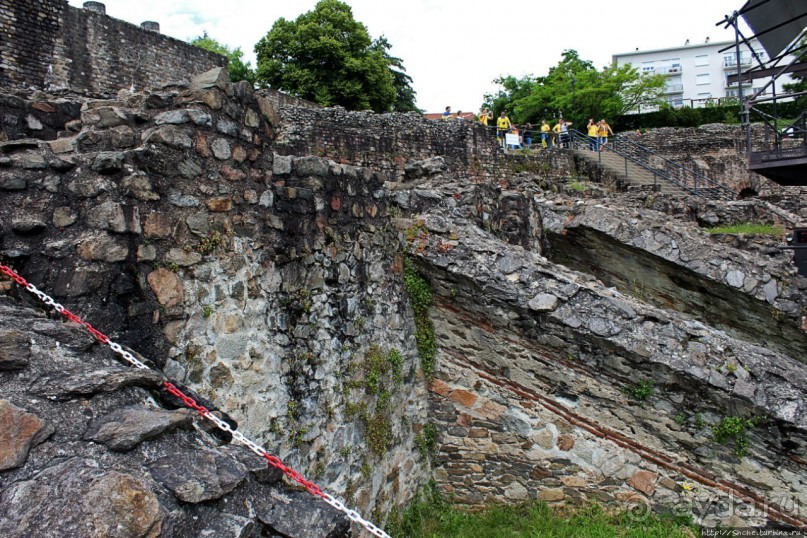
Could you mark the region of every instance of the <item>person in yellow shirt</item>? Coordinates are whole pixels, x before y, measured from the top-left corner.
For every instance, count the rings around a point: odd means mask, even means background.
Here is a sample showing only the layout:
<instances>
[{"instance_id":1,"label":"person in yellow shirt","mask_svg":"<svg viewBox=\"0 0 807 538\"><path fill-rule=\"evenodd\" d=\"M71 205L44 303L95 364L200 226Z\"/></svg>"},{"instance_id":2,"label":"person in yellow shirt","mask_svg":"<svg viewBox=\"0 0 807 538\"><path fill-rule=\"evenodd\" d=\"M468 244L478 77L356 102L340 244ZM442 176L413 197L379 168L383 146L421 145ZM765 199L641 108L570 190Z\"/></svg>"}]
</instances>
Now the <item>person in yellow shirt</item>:
<instances>
[{"instance_id":1,"label":"person in yellow shirt","mask_svg":"<svg viewBox=\"0 0 807 538\"><path fill-rule=\"evenodd\" d=\"M552 148L552 143L550 133L550 127L544 118L541 122L540 130L541 134L541 144L543 148Z\"/></svg>"},{"instance_id":2,"label":"person in yellow shirt","mask_svg":"<svg viewBox=\"0 0 807 538\"><path fill-rule=\"evenodd\" d=\"M556 147L561 148L560 132L561 134L561 121L560 121L552 127L552 142L551 146L553 145Z\"/></svg>"},{"instance_id":3,"label":"person in yellow shirt","mask_svg":"<svg viewBox=\"0 0 807 538\"><path fill-rule=\"evenodd\" d=\"M593 118L589 118L587 126L587 134L589 138L589 147L590 151L596 151L599 149L598 138L598 123L594 122Z\"/></svg>"},{"instance_id":4,"label":"person in yellow shirt","mask_svg":"<svg viewBox=\"0 0 807 538\"><path fill-rule=\"evenodd\" d=\"M493 116L491 111L487 108L483 108L479 116L479 120L484 126L488 126L488 122L493 119Z\"/></svg>"},{"instance_id":5,"label":"person in yellow shirt","mask_svg":"<svg viewBox=\"0 0 807 538\"><path fill-rule=\"evenodd\" d=\"M614 134L609 124L602 118L598 123L598 131L597 135L598 137L598 141L599 151L602 151L604 146L608 143L608 134Z\"/></svg>"},{"instance_id":6,"label":"person in yellow shirt","mask_svg":"<svg viewBox=\"0 0 807 538\"><path fill-rule=\"evenodd\" d=\"M499 140L503 148L505 145L505 136L509 130L512 124L509 118L503 110L497 120L497 140Z\"/></svg>"}]
</instances>

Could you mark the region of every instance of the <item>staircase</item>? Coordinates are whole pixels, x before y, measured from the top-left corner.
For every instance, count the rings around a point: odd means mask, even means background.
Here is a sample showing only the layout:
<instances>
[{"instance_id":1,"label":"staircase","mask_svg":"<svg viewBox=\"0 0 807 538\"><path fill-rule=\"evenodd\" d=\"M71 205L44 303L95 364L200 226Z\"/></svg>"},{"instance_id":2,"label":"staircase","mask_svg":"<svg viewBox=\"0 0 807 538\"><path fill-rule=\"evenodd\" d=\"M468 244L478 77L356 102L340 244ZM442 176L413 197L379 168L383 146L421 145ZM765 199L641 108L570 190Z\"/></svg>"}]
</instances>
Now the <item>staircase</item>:
<instances>
[{"instance_id":1,"label":"staircase","mask_svg":"<svg viewBox=\"0 0 807 538\"><path fill-rule=\"evenodd\" d=\"M655 173L605 148L602 152L593 152L587 149L573 149L574 153L587 161L598 164L610 172L625 185L630 187L647 189L670 194L685 194L686 190L660 177Z\"/></svg>"},{"instance_id":2,"label":"staircase","mask_svg":"<svg viewBox=\"0 0 807 538\"><path fill-rule=\"evenodd\" d=\"M597 164L610 172L629 188L645 188L667 194L683 194L694 195L714 200L736 200L736 193L730 189L696 171L669 160L634 142L618 135L609 137L609 142L602 151L596 152L588 150L589 138L580 132L573 129L571 139L571 148L576 155L590 162Z\"/></svg>"}]
</instances>

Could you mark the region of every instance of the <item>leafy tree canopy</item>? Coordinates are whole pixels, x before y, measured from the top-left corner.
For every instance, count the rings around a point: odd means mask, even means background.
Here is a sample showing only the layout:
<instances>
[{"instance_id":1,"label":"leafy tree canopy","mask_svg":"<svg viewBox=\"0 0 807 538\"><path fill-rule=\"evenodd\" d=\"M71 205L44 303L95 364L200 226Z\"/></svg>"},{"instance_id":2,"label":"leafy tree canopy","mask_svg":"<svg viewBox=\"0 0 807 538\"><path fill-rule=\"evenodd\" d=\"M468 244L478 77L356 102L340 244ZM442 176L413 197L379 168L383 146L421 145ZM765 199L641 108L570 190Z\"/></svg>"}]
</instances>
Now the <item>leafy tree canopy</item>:
<instances>
[{"instance_id":1,"label":"leafy tree canopy","mask_svg":"<svg viewBox=\"0 0 807 538\"><path fill-rule=\"evenodd\" d=\"M494 81L502 87L496 95L485 95L485 104L497 115L504 109L515 123L538 123L543 119L551 120L562 115L581 127L588 118L612 118L643 106L661 105L660 95L664 87L664 78L660 75L642 75L635 67L628 65L618 66L614 63L598 71L590 61L582 60L575 50L565 50L558 64L550 69L546 76L538 77L526 76L520 79L512 76L504 76Z\"/></svg>"},{"instance_id":2,"label":"leafy tree canopy","mask_svg":"<svg viewBox=\"0 0 807 538\"><path fill-rule=\"evenodd\" d=\"M320 0L312 11L302 14L294 21L279 18L255 47L258 60L258 82L329 107L339 105L351 110L371 109L377 112L414 108L414 92L410 86L411 78L406 75L401 60L388 54L390 44L383 36L374 42L363 24L354 19L350 6L338 0Z\"/></svg>"},{"instance_id":3,"label":"leafy tree canopy","mask_svg":"<svg viewBox=\"0 0 807 538\"><path fill-rule=\"evenodd\" d=\"M392 45L388 41L383 35L373 42L372 48L381 51L389 67L396 93L395 100L392 106L392 111L399 112L423 112L415 106L416 95L415 90L411 87L412 79L406 72L402 59L396 57L390 56L388 52Z\"/></svg>"},{"instance_id":4,"label":"leafy tree canopy","mask_svg":"<svg viewBox=\"0 0 807 538\"><path fill-rule=\"evenodd\" d=\"M251 67L250 62L243 62L243 53L239 47L232 49L226 45L221 43L209 36L206 31L202 35L190 40L190 44L224 56L228 58L228 70L232 82L237 82L242 80L246 80L254 85L256 78L255 72Z\"/></svg>"}]
</instances>

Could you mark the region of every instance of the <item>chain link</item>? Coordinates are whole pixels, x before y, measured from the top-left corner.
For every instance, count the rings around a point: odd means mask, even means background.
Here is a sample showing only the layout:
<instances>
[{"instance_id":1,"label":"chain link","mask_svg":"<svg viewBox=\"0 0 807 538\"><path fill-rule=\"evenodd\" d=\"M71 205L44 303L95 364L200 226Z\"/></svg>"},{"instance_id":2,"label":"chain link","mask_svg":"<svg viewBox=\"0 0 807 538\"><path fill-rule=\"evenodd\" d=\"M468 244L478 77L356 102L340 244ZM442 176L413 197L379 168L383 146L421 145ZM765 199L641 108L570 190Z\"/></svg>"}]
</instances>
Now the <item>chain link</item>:
<instances>
[{"instance_id":1,"label":"chain link","mask_svg":"<svg viewBox=\"0 0 807 538\"><path fill-rule=\"evenodd\" d=\"M233 439L244 445L257 455L265 459L269 464L280 470L287 476L301 485L313 495L320 497L330 506L343 513L352 521L361 525L372 534L380 538L391 538L389 535L371 522L365 519L357 512L348 508L340 501L323 491L313 483L305 479L301 474L282 463L280 459L270 454L262 447L238 431L233 429L227 422L211 413L207 408L199 404L192 398L186 395L172 383L165 379L164 384L166 391L180 399L186 406L196 411L203 417L211 421L221 430L231 434ZM4 274L72 322L82 325L100 342L109 346L111 350L120 356L127 362L136 368L150 370L150 368L127 351L119 344L115 342L70 311L30 283L7 266L0 264L0 273Z\"/></svg>"}]
</instances>

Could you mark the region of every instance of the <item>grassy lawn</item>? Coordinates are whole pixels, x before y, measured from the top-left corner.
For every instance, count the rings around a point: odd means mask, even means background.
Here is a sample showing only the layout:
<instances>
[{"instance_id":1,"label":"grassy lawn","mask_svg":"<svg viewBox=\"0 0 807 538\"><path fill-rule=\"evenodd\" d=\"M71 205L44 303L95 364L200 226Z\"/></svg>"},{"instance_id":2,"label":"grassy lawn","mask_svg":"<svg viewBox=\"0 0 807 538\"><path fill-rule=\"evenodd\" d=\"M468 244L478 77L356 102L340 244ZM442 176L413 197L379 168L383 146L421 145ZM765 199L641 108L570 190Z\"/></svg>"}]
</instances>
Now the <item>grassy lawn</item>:
<instances>
[{"instance_id":1,"label":"grassy lawn","mask_svg":"<svg viewBox=\"0 0 807 538\"><path fill-rule=\"evenodd\" d=\"M568 510L556 510L543 503L532 501L513 506L493 506L481 512L470 513L452 506L435 494L429 494L428 489L426 494L411 504L407 511L390 524L387 529L393 538L615 538L693 538L699 535L697 527L686 521L678 521L653 515L634 520L628 513L610 514L598 505L592 505L572 511Z\"/></svg>"},{"instance_id":2,"label":"grassy lawn","mask_svg":"<svg viewBox=\"0 0 807 538\"><path fill-rule=\"evenodd\" d=\"M779 236L784 235L784 231L780 226L764 224L746 223L735 225L711 228L707 228L704 230L712 234L749 234L764 235Z\"/></svg>"}]
</instances>

